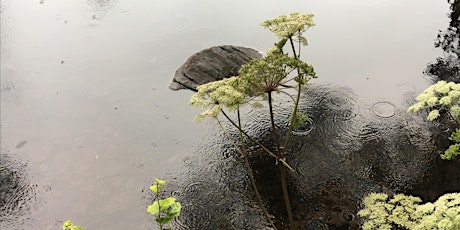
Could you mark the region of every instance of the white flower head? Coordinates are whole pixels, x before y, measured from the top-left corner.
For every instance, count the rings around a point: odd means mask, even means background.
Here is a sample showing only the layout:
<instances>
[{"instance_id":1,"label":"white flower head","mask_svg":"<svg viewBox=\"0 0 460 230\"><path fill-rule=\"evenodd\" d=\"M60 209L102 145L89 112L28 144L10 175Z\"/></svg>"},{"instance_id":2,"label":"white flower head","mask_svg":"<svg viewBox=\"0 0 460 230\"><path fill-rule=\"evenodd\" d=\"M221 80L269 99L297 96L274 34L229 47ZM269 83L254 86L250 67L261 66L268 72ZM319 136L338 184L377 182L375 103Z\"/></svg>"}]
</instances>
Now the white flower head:
<instances>
[{"instance_id":1,"label":"white flower head","mask_svg":"<svg viewBox=\"0 0 460 230\"><path fill-rule=\"evenodd\" d=\"M436 110L432 110L428 115L427 119L431 121L432 121L439 117L440 113L439 115L439 110L435 109Z\"/></svg>"}]
</instances>

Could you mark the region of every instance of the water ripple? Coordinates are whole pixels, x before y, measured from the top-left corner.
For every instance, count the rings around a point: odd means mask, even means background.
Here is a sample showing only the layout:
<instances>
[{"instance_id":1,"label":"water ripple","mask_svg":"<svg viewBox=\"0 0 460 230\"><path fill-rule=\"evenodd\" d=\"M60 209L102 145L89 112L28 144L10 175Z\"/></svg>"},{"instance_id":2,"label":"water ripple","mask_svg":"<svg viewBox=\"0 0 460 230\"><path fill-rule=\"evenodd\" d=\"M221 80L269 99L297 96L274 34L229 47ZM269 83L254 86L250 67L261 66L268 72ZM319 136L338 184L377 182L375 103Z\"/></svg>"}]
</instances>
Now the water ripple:
<instances>
[{"instance_id":1,"label":"water ripple","mask_svg":"<svg viewBox=\"0 0 460 230\"><path fill-rule=\"evenodd\" d=\"M27 164L14 159L8 154L0 153L0 229L7 229L8 226L12 229L18 228L23 225L33 208L37 205L37 199L36 195L37 191L37 185L30 184L26 171L27 171Z\"/></svg>"},{"instance_id":2,"label":"water ripple","mask_svg":"<svg viewBox=\"0 0 460 230\"><path fill-rule=\"evenodd\" d=\"M386 118L390 118L396 115L397 114L396 107L394 104L388 101L380 101L375 103L371 106L371 110L374 115L378 117Z\"/></svg>"}]
</instances>

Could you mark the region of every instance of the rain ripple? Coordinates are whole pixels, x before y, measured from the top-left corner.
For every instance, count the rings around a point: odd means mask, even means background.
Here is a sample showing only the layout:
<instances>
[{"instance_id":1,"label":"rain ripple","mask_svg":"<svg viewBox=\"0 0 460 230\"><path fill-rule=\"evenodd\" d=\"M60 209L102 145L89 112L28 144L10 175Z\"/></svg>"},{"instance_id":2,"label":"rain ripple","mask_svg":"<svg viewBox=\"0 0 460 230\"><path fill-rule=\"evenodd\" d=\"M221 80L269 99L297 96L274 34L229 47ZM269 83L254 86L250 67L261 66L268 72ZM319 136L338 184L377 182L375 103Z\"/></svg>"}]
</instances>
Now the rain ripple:
<instances>
[{"instance_id":1,"label":"rain ripple","mask_svg":"<svg viewBox=\"0 0 460 230\"><path fill-rule=\"evenodd\" d=\"M0 153L0 229L16 229L23 225L32 210L37 204L37 199L36 195L37 185L32 185L27 177L26 170L27 172L27 164L14 159L8 154Z\"/></svg>"}]
</instances>

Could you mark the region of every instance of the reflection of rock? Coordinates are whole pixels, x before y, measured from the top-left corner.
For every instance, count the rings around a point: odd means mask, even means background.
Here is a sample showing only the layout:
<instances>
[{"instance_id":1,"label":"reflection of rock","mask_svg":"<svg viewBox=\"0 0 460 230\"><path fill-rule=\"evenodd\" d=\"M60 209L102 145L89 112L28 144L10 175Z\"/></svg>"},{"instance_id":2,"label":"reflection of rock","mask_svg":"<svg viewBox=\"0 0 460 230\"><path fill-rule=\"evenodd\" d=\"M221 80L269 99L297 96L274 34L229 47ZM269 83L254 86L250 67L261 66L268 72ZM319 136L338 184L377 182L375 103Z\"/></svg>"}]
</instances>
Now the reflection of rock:
<instances>
[{"instance_id":1,"label":"reflection of rock","mask_svg":"<svg viewBox=\"0 0 460 230\"><path fill-rule=\"evenodd\" d=\"M170 84L169 88L173 90L186 89L196 90L196 86L229 77L238 75L238 71L242 65L246 64L252 60L263 57L256 50L249 48L227 45L223 45L221 46L212 47L201 51L191 56L176 72L171 84Z\"/></svg>"},{"instance_id":2,"label":"reflection of rock","mask_svg":"<svg viewBox=\"0 0 460 230\"><path fill-rule=\"evenodd\" d=\"M448 191L460 190L460 176L458 162L445 162L438 167L439 151L447 145L448 133L444 132L445 126L440 124L434 125L423 117L406 113L407 104L395 105L391 117L375 115L374 106L360 103L348 88L326 85L310 85L301 98L300 111L306 113L312 121L313 129L305 135L293 135L291 144L287 151L288 162L296 169L297 173L288 175L290 194L298 229L358 229L361 220L355 215L361 204L361 199L369 192L405 193L421 196L424 200ZM179 228L196 229L204 225L209 229L269 229L255 199L242 160L221 132L211 133L197 151L197 155L186 159L186 168L176 181L175 190L187 211L180 218ZM278 170L273 159L265 156L257 146L248 146L251 151L251 162L260 191L270 213L281 218L276 220L280 227L285 215ZM244 126L261 141L273 149L267 108L247 111ZM286 130L292 101L288 98L277 98L275 114L280 133Z\"/></svg>"}]
</instances>

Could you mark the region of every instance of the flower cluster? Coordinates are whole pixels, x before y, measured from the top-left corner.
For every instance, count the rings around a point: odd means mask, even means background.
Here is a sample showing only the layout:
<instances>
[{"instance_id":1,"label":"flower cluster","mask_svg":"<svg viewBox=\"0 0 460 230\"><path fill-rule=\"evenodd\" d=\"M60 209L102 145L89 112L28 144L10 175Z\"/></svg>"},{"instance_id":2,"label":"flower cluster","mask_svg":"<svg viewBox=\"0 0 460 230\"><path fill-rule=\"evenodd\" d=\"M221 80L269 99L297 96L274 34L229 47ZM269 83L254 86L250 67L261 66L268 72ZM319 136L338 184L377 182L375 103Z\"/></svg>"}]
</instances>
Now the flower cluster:
<instances>
[{"instance_id":1,"label":"flower cluster","mask_svg":"<svg viewBox=\"0 0 460 230\"><path fill-rule=\"evenodd\" d=\"M224 106L230 109L236 110L242 105L246 103L246 95L240 90L248 87L248 85L241 81L236 77L232 77L217 81L211 82L197 87L198 92L191 97L189 104L205 108L210 107L209 109L195 117L195 120L199 120L207 117L216 118L221 111L223 106Z\"/></svg>"},{"instance_id":2,"label":"flower cluster","mask_svg":"<svg viewBox=\"0 0 460 230\"><path fill-rule=\"evenodd\" d=\"M418 95L416 99L418 102L408 108L408 112L415 112L424 109L434 108L428 115L427 119L432 121L440 116L439 109L444 108L448 109L452 116L458 121L460 114L460 85L453 82L440 81L424 90L422 94Z\"/></svg>"},{"instance_id":3,"label":"flower cluster","mask_svg":"<svg viewBox=\"0 0 460 230\"><path fill-rule=\"evenodd\" d=\"M416 99L418 102L408 108L408 112L415 112L424 109L433 109L429 112L427 119L432 121L440 116L440 109L444 109L447 110L457 123L457 125L460 125L460 84L454 83L455 82L438 81L436 84L432 85L425 90L422 94L418 95ZM451 135L448 139L456 142L453 144L441 155L442 159L446 159L449 160L459 155L460 155L460 129L456 129Z\"/></svg>"},{"instance_id":4,"label":"flower cluster","mask_svg":"<svg viewBox=\"0 0 460 230\"><path fill-rule=\"evenodd\" d=\"M224 107L230 110L236 110L245 104L251 101L255 98L260 97L266 100L266 93L277 91L284 87L291 87L286 84L293 80L300 84L306 84L311 78L315 78L316 75L312 66L300 60L279 52L270 52L264 58L254 60L240 69L238 77L226 78L222 80L208 83L197 87L198 92L191 97L189 104L206 108L210 108L195 118L197 120L207 117L215 118ZM297 75L291 79L289 74L295 70L298 70ZM260 106L260 103L255 102L254 106Z\"/></svg>"},{"instance_id":5,"label":"flower cluster","mask_svg":"<svg viewBox=\"0 0 460 230\"><path fill-rule=\"evenodd\" d=\"M290 15L282 15L272 19L264 21L261 25L267 28L271 31L278 35L281 39L286 38L291 38L295 35L297 35L298 40L302 45L307 45L307 39L301 35L304 32L310 27L315 25L313 19L314 15L312 14L291 13Z\"/></svg>"},{"instance_id":6,"label":"flower cluster","mask_svg":"<svg viewBox=\"0 0 460 230\"><path fill-rule=\"evenodd\" d=\"M421 199L417 197L401 194L395 195L392 199L388 199L388 195L383 193L371 193L364 199L365 209L359 211L358 215L368 219L363 225L363 230L372 229L391 229L395 225L409 229L459 229L460 227L460 193L451 193L443 195L435 203L430 203L420 204Z\"/></svg>"}]
</instances>

